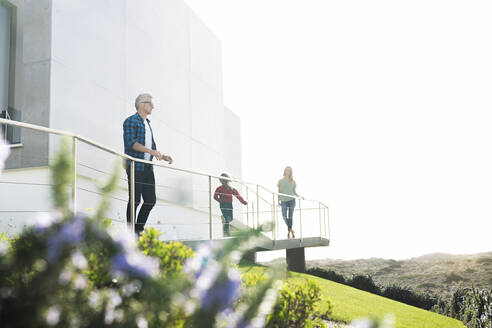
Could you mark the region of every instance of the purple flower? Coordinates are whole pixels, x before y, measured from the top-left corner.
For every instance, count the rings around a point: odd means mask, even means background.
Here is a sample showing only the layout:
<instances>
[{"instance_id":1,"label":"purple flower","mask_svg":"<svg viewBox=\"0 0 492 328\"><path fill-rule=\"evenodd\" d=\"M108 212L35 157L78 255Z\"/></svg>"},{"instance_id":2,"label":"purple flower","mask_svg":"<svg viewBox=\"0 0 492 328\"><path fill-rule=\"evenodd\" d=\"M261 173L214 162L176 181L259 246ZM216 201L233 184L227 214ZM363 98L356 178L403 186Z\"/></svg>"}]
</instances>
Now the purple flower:
<instances>
[{"instance_id":1,"label":"purple flower","mask_svg":"<svg viewBox=\"0 0 492 328\"><path fill-rule=\"evenodd\" d=\"M136 246L136 244L134 236L130 233L125 230L127 229L116 228L118 227L110 226L107 231L112 240L121 248L126 251L131 251L135 250Z\"/></svg>"},{"instance_id":2,"label":"purple flower","mask_svg":"<svg viewBox=\"0 0 492 328\"><path fill-rule=\"evenodd\" d=\"M216 260L211 258L213 249L211 243L205 242L200 245L195 253L194 257L187 260L183 268L183 272L193 275L195 279L198 279L203 273L206 267L210 264Z\"/></svg>"},{"instance_id":3,"label":"purple flower","mask_svg":"<svg viewBox=\"0 0 492 328\"><path fill-rule=\"evenodd\" d=\"M33 227L34 230L38 233L42 233L46 231L50 226L61 221L62 217L60 213L56 212L51 214L45 212L38 214L35 218L28 220L28 225Z\"/></svg>"},{"instance_id":4,"label":"purple flower","mask_svg":"<svg viewBox=\"0 0 492 328\"><path fill-rule=\"evenodd\" d=\"M207 310L217 307L218 311L221 312L228 308L232 307L233 303L240 295L240 284L241 286L240 276L237 270L229 269L227 273L220 275L211 288L207 289L203 295L201 301L202 307Z\"/></svg>"},{"instance_id":5,"label":"purple flower","mask_svg":"<svg viewBox=\"0 0 492 328\"><path fill-rule=\"evenodd\" d=\"M155 259L145 256L137 251L123 251L114 257L112 262L114 271L119 274L134 274L142 276L149 276L154 277L158 274L159 270L158 262Z\"/></svg>"},{"instance_id":6,"label":"purple flower","mask_svg":"<svg viewBox=\"0 0 492 328\"><path fill-rule=\"evenodd\" d=\"M77 214L68 222L63 225L58 233L54 236L48 241L48 258L51 262L57 259L64 244L67 244L73 246L79 244L83 240L85 227L85 217L79 214Z\"/></svg>"}]
</instances>

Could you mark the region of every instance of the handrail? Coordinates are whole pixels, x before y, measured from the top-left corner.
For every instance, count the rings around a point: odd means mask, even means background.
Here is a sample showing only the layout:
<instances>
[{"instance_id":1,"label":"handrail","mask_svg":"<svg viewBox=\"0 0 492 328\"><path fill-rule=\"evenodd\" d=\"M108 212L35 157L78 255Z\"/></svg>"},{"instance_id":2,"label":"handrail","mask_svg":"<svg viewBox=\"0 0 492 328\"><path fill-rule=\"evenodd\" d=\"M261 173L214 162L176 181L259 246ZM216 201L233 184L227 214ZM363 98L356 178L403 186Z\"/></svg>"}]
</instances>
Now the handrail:
<instances>
[{"instance_id":1,"label":"handrail","mask_svg":"<svg viewBox=\"0 0 492 328\"><path fill-rule=\"evenodd\" d=\"M287 196L291 198L294 198L306 201L316 202L320 202L317 200L313 200L300 196L290 195L288 194L280 193L270 190L267 188L260 185L259 185L262 189L270 193L277 194L275 195L282 196Z\"/></svg>"},{"instance_id":2,"label":"handrail","mask_svg":"<svg viewBox=\"0 0 492 328\"><path fill-rule=\"evenodd\" d=\"M197 171L174 167L167 165L141 159L133 157L115 150L111 148L89 139L72 133L61 130L44 127L28 123L16 121L0 118L0 124L4 124L16 126L30 129L69 137L73 137L85 143L118 156L122 158L142 163L161 167L186 173L196 174L203 176L209 176L213 178L227 180L247 185L257 185L257 183L231 178L229 178L203 172ZM277 195L278 196L286 196L307 201L318 202L317 200L308 199L298 196L280 193L271 190L263 186L258 184L259 187L266 191ZM326 204L321 203L323 206L328 207Z\"/></svg>"},{"instance_id":3,"label":"handrail","mask_svg":"<svg viewBox=\"0 0 492 328\"><path fill-rule=\"evenodd\" d=\"M256 193L257 202L261 199L267 203L269 202L259 195L259 188L273 195L275 200L275 195L280 196L284 196L307 201L315 202L329 211L329 207L320 201L309 199L299 196L275 192L259 184L233 178L225 177L203 172L174 167L167 165L132 157L124 153L115 150L85 137L77 135L73 133L61 130L41 126L33 124L0 118L0 124L10 125L23 128L64 136L72 138L72 150L76 156L76 145L75 141L79 140L94 147L117 156L123 159L129 160L133 163L138 162L190 174L198 175L209 178L209 186L211 178L227 180L241 184L246 187L246 191L250 189L254 193ZM329 238L330 233L329 222L329 212L326 217L323 209L324 225L320 229L320 237L324 228L326 237ZM75 193L76 185L74 184L72 188L74 207L75 205ZM259 214L265 211L260 211L258 203L256 211L258 221L259 219ZM210 222L210 237L212 240L212 222ZM212 217L211 203L209 204L209 212ZM76 177L78 172L74 169L73 175ZM256 186L256 191L252 188L247 186ZM211 190L209 190L210 196L211 198ZM299 211L301 209L299 203ZM254 208L252 214L255 213ZM275 208L272 212L276 212ZM302 237L302 229L301 231L301 239ZM246 212L249 213L248 209Z\"/></svg>"},{"instance_id":4,"label":"handrail","mask_svg":"<svg viewBox=\"0 0 492 328\"><path fill-rule=\"evenodd\" d=\"M240 180L232 178L228 178L207 173L198 171L189 170L181 168L174 167L162 164L133 157L123 153L117 151L109 147L103 145L87 138L75 134L60 130L49 128L27 123L0 118L0 124L4 124L11 125L54 134L75 138L85 143L118 156L124 159L126 159L141 163L148 164L165 168L186 173L196 174L198 175L210 177L218 179L224 179L243 184L256 185L256 183Z\"/></svg>"}]
</instances>

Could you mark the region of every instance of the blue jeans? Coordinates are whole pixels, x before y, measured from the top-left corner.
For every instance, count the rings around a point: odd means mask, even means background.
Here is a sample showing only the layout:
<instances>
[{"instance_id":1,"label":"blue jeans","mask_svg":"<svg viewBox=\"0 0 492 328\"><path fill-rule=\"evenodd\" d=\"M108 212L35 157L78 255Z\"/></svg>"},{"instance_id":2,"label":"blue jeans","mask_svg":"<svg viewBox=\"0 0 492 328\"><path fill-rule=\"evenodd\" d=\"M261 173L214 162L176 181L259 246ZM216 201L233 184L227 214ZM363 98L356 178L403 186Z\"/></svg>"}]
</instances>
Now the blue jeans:
<instances>
[{"instance_id":1,"label":"blue jeans","mask_svg":"<svg viewBox=\"0 0 492 328\"><path fill-rule=\"evenodd\" d=\"M223 225L223 230L224 236L230 236L230 222L232 222L233 218L233 209L232 202L223 202L221 203L220 204L220 208L223 216L225 220L225 222Z\"/></svg>"},{"instance_id":2,"label":"blue jeans","mask_svg":"<svg viewBox=\"0 0 492 328\"><path fill-rule=\"evenodd\" d=\"M281 201L281 205L282 215L285 222L290 232L291 228L292 230L294 208L296 204L295 199L293 199L289 201Z\"/></svg>"}]
</instances>

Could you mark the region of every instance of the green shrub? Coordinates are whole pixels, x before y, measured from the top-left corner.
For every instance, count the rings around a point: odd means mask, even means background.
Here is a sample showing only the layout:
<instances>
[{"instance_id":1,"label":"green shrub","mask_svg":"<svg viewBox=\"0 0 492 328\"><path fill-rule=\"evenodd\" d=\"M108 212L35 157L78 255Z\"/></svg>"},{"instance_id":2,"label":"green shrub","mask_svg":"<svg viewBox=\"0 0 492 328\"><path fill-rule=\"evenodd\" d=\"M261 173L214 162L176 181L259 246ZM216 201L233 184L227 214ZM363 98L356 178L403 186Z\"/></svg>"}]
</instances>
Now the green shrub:
<instances>
[{"instance_id":1,"label":"green shrub","mask_svg":"<svg viewBox=\"0 0 492 328\"><path fill-rule=\"evenodd\" d=\"M137 246L145 255L158 258L162 277L175 274L180 273L185 261L189 258L193 256L193 251L187 246L179 242L164 242L158 239L162 233L154 228L150 227L145 229L145 231L139 239Z\"/></svg>"},{"instance_id":2,"label":"green shrub","mask_svg":"<svg viewBox=\"0 0 492 328\"><path fill-rule=\"evenodd\" d=\"M438 299L437 296L426 293L417 293L407 287L403 287L396 285L386 286L381 295L388 298L410 305L418 307L426 310L430 310L433 306L437 304Z\"/></svg>"},{"instance_id":3,"label":"green shrub","mask_svg":"<svg viewBox=\"0 0 492 328\"><path fill-rule=\"evenodd\" d=\"M343 284L346 284L346 280L344 276L332 270L327 270L322 268L316 267L315 268L311 268L306 271L306 273L315 276L332 281Z\"/></svg>"},{"instance_id":4,"label":"green shrub","mask_svg":"<svg viewBox=\"0 0 492 328\"><path fill-rule=\"evenodd\" d=\"M354 275L347 283L348 285L358 289L366 291L374 294L381 295L381 290L379 286L377 286L370 275L364 275L358 274L360 275Z\"/></svg>"},{"instance_id":5,"label":"green shrub","mask_svg":"<svg viewBox=\"0 0 492 328\"><path fill-rule=\"evenodd\" d=\"M109 255L108 249L104 247L98 247L97 253L91 252L88 256L87 263L87 267L84 271L84 273L87 277L89 281L94 287L98 288L107 287L111 286L112 282L111 267L110 262L106 259L108 259Z\"/></svg>"},{"instance_id":6,"label":"green shrub","mask_svg":"<svg viewBox=\"0 0 492 328\"><path fill-rule=\"evenodd\" d=\"M326 326L322 319L327 319L331 313L332 306L328 303L328 309L323 313L319 312L320 292L320 288L314 281L307 281L304 283L285 283L280 291L278 300L274 307L273 313L268 316L266 327L276 328L291 327L324 327Z\"/></svg>"},{"instance_id":7,"label":"green shrub","mask_svg":"<svg viewBox=\"0 0 492 328\"><path fill-rule=\"evenodd\" d=\"M492 327L492 290L481 290L474 288L459 288L453 293L452 298L448 301L440 299L436 306L433 309L435 312L455 318L464 322L465 325L470 328L488 328Z\"/></svg>"},{"instance_id":8,"label":"green shrub","mask_svg":"<svg viewBox=\"0 0 492 328\"><path fill-rule=\"evenodd\" d=\"M254 273L246 272L242 274L241 279L243 287L246 288L254 287L259 283L266 281L266 278L263 274L259 273Z\"/></svg>"}]
</instances>

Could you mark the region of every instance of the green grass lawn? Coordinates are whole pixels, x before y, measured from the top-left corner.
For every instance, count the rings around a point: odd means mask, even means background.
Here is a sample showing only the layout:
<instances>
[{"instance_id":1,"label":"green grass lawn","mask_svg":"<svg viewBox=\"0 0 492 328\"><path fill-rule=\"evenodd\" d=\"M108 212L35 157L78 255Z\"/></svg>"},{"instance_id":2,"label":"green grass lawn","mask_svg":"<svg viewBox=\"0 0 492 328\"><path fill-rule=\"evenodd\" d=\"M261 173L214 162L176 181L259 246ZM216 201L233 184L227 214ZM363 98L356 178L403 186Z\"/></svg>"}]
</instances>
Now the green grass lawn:
<instances>
[{"instance_id":1,"label":"green grass lawn","mask_svg":"<svg viewBox=\"0 0 492 328\"><path fill-rule=\"evenodd\" d=\"M358 318L383 318L388 314L392 314L395 319L395 328L455 328L462 328L466 327L460 321L428 311L427 311L366 292L347 286L327 280L309 275L289 272L289 279L296 281L301 281L308 279L316 282L321 287L322 299L328 299L333 306L333 318L338 321L349 322ZM245 266L240 268L243 271L263 272L266 267L254 266Z\"/></svg>"}]
</instances>

